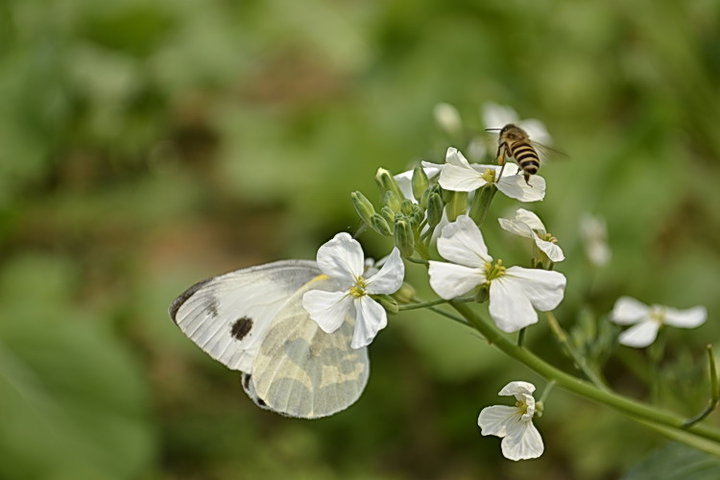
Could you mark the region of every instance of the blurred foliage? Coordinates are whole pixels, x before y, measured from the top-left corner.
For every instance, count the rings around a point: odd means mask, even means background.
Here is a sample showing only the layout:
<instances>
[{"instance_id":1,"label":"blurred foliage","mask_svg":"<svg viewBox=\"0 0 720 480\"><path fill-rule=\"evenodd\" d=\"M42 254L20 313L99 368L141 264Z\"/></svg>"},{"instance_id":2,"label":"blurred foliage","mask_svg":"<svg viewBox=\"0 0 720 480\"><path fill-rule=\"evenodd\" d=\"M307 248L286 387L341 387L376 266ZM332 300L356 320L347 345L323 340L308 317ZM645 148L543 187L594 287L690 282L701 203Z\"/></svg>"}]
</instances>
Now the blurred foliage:
<instances>
[{"instance_id":1,"label":"blurred foliage","mask_svg":"<svg viewBox=\"0 0 720 480\"><path fill-rule=\"evenodd\" d=\"M372 198L377 166L401 171L420 158L440 162L449 141L432 122L433 105L443 100L457 105L467 126L481 130L479 108L487 100L514 106L523 117L541 118L570 159L547 162L542 171L549 183L547 201L534 207L565 249L569 259L558 268L569 276L568 296L557 314L568 329L579 319L576 342L607 330L605 316L619 294L682 308L705 303L711 320L698 330L667 332L667 348L662 363L644 371L645 353L622 348L594 352L612 386L629 395L648 398L690 416L704 405L706 392L702 347L718 338L720 251L720 136L716 135L720 118L720 4L711 0L580 3L567 0L442 2L147 0L2 0L0 4L0 475L4 478L445 478L585 478L615 478L663 440L607 410L556 390L538 424L548 449L542 459L514 464L501 458L498 439L481 437L474 421L481 406L497 402L496 392L511 379L542 381L498 354L463 327L423 313L399 314L372 346L373 374L363 398L346 413L312 422L285 419L255 408L242 392L238 377L197 350L167 319L166 305L190 283L217 273L280 258L312 258L318 245L336 232L357 226L348 192L359 189ZM587 211L606 218L613 257L607 268L594 272L583 259L577 221ZM494 255L510 259L529 258L526 245L510 240L491 221L485 232ZM528 346L571 370L543 323L528 332ZM360 239L377 258L388 250L376 237ZM650 393L646 380L666 371L666 384ZM498 198L493 213L502 214L515 204Z\"/></svg>"}]
</instances>

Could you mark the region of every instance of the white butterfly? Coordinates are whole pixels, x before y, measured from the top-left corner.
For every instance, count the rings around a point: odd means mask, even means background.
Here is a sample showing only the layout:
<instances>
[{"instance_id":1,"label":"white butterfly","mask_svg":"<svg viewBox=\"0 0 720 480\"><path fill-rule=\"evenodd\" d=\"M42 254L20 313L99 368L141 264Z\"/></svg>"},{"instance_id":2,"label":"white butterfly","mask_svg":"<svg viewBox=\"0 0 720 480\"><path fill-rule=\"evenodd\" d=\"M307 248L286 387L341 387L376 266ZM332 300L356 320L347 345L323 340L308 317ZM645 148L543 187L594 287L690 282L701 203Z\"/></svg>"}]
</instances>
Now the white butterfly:
<instances>
[{"instance_id":1,"label":"white butterfly","mask_svg":"<svg viewBox=\"0 0 720 480\"><path fill-rule=\"evenodd\" d=\"M352 349L350 345L354 328L354 318L348 316L340 329L330 334L323 332L302 307L302 295L310 289L333 290L334 282L322 274L314 261L290 259L239 270L205 280L192 286L173 301L169 309L170 317L190 339L211 356L231 369L243 372L242 385L248 395L259 406L290 417L313 418L328 416L345 409L356 401L364 389L369 375L367 348Z\"/></svg>"}]
</instances>

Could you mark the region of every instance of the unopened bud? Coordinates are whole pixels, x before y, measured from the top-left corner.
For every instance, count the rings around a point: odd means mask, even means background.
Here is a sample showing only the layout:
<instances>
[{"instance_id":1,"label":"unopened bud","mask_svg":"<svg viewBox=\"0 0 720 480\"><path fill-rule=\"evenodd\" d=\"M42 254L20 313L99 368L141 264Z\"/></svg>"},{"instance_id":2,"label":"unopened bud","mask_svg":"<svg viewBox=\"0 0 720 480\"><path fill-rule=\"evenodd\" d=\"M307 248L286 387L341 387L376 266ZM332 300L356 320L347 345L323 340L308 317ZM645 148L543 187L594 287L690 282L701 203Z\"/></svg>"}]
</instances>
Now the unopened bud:
<instances>
[{"instance_id":1,"label":"unopened bud","mask_svg":"<svg viewBox=\"0 0 720 480\"><path fill-rule=\"evenodd\" d=\"M376 231L382 235L386 236L390 236L393 232L388 223L382 216L376 213L371 217L370 226Z\"/></svg>"},{"instance_id":2,"label":"unopened bud","mask_svg":"<svg viewBox=\"0 0 720 480\"><path fill-rule=\"evenodd\" d=\"M351 192L351 197L353 205L356 211L360 217L365 223L369 225L371 221L372 216L376 213L374 208L371 202L359 191Z\"/></svg>"},{"instance_id":3,"label":"unopened bud","mask_svg":"<svg viewBox=\"0 0 720 480\"><path fill-rule=\"evenodd\" d=\"M433 193L428 197L427 216L427 221L428 225L432 228L439 224L441 220L444 206L441 196L437 193Z\"/></svg>"},{"instance_id":4,"label":"unopened bud","mask_svg":"<svg viewBox=\"0 0 720 480\"><path fill-rule=\"evenodd\" d=\"M376 173L376 181L382 192L393 191L399 198L403 198L403 195L397 183L393 177L387 169L379 168Z\"/></svg>"},{"instance_id":5,"label":"unopened bud","mask_svg":"<svg viewBox=\"0 0 720 480\"><path fill-rule=\"evenodd\" d=\"M467 209L468 192L458 192L454 191L450 192L446 208L448 219L451 222L455 221L458 216L465 213Z\"/></svg>"},{"instance_id":6,"label":"unopened bud","mask_svg":"<svg viewBox=\"0 0 720 480\"><path fill-rule=\"evenodd\" d=\"M402 196L398 196L395 192L391 191L386 191L384 195L384 204L390 208L394 212L400 212L402 205Z\"/></svg>"},{"instance_id":7,"label":"unopened bud","mask_svg":"<svg viewBox=\"0 0 720 480\"><path fill-rule=\"evenodd\" d=\"M416 166L413 172L412 181L412 190L414 198L419 202L422 200L424 192L428 189L429 185L429 181L427 176L423 168L419 166Z\"/></svg>"},{"instance_id":8,"label":"unopened bud","mask_svg":"<svg viewBox=\"0 0 720 480\"><path fill-rule=\"evenodd\" d=\"M403 304L407 304L411 302L415 298L416 292L414 288L409 284L404 282L398 291L391 295L398 303Z\"/></svg>"},{"instance_id":9,"label":"unopened bud","mask_svg":"<svg viewBox=\"0 0 720 480\"><path fill-rule=\"evenodd\" d=\"M401 212L405 215L412 215L414 210L414 205L410 200L404 199L401 203Z\"/></svg>"},{"instance_id":10,"label":"unopened bud","mask_svg":"<svg viewBox=\"0 0 720 480\"><path fill-rule=\"evenodd\" d=\"M391 297L387 295L380 295L376 297L376 298L388 313L393 314L398 313L399 309L397 301Z\"/></svg>"},{"instance_id":11,"label":"unopened bud","mask_svg":"<svg viewBox=\"0 0 720 480\"><path fill-rule=\"evenodd\" d=\"M395 222L395 243L403 256L408 257L412 255L414 251L414 236L411 228L408 222L403 219L401 219Z\"/></svg>"},{"instance_id":12,"label":"unopened bud","mask_svg":"<svg viewBox=\"0 0 720 480\"><path fill-rule=\"evenodd\" d=\"M395 213L391 208L387 206L383 206L380 212L381 216L389 223L387 224L394 224L395 220Z\"/></svg>"}]
</instances>

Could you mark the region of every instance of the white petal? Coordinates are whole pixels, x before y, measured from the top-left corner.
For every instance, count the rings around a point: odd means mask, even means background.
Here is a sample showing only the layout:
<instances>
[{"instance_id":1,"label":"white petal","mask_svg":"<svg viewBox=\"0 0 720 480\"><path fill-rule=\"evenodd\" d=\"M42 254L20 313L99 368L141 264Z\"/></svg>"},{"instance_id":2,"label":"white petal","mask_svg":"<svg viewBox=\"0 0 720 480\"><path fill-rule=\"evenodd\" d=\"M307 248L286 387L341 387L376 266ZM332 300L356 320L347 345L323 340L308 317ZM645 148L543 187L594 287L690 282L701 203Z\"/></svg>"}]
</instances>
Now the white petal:
<instances>
[{"instance_id":1,"label":"white petal","mask_svg":"<svg viewBox=\"0 0 720 480\"><path fill-rule=\"evenodd\" d=\"M493 435L501 437L507 436L508 423L516 421L519 417L517 407L505 406L496 406L485 407L478 416L478 425L481 429L481 434L484 436Z\"/></svg>"},{"instance_id":2,"label":"white petal","mask_svg":"<svg viewBox=\"0 0 720 480\"><path fill-rule=\"evenodd\" d=\"M555 243L548 241L543 240L533 233L533 239L538 248L546 254L551 261L555 262L559 262L564 260L565 258L563 250Z\"/></svg>"},{"instance_id":3,"label":"white petal","mask_svg":"<svg viewBox=\"0 0 720 480\"><path fill-rule=\"evenodd\" d=\"M516 211L515 220L521 222L525 224L533 230L539 233L546 233L545 227L543 223L540 219L534 212L521 208ZM532 177L531 182L532 184Z\"/></svg>"},{"instance_id":4,"label":"white petal","mask_svg":"<svg viewBox=\"0 0 720 480\"><path fill-rule=\"evenodd\" d=\"M485 281L484 268L475 268L443 262L433 261L429 261L429 283L433 290L443 299L452 299L462 295L468 292Z\"/></svg>"},{"instance_id":5,"label":"white petal","mask_svg":"<svg viewBox=\"0 0 720 480\"><path fill-rule=\"evenodd\" d=\"M659 327L659 322L652 320L645 320L624 331L619 337L619 342L624 345L632 347L641 348L649 346L656 338Z\"/></svg>"},{"instance_id":6,"label":"white petal","mask_svg":"<svg viewBox=\"0 0 720 480\"><path fill-rule=\"evenodd\" d=\"M707 311L704 306L697 306L689 309L681 310L668 307L665 307L665 317L664 322L669 325L677 327L688 328L694 328L702 324L706 321Z\"/></svg>"},{"instance_id":7,"label":"white petal","mask_svg":"<svg viewBox=\"0 0 720 480\"><path fill-rule=\"evenodd\" d=\"M522 282L514 281L506 276L491 281L489 292L489 311L490 315L498 327L505 332L514 332L519 330L538 321L537 315L529 299L525 294L522 288Z\"/></svg>"},{"instance_id":8,"label":"white petal","mask_svg":"<svg viewBox=\"0 0 720 480\"><path fill-rule=\"evenodd\" d=\"M530 184L529 186L522 175L516 175L506 176L504 171L503 176L496 184L498 189L507 196L525 202L531 202L540 201L544 199L546 188L546 184L544 178L537 175L532 175L529 180Z\"/></svg>"},{"instance_id":9,"label":"white petal","mask_svg":"<svg viewBox=\"0 0 720 480\"><path fill-rule=\"evenodd\" d=\"M359 242L351 237L347 232L337 233L334 238L324 244L318 249L317 256L317 263L322 272L336 280L344 287L354 284L357 277L362 275L364 271L364 254Z\"/></svg>"},{"instance_id":10,"label":"white petal","mask_svg":"<svg viewBox=\"0 0 720 480\"><path fill-rule=\"evenodd\" d=\"M536 388L533 383L522 381L514 381L509 383L501 389L498 395L503 396L515 396L525 394L532 395Z\"/></svg>"},{"instance_id":11,"label":"white petal","mask_svg":"<svg viewBox=\"0 0 720 480\"><path fill-rule=\"evenodd\" d=\"M529 238L533 238L533 233L530 227L524 223L513 219L498 218L498 221L502 229L509 232L522 237Z\"/></svg>"},{"instance_id":12,"label":"white petal","mask_svg":"<svg viewBox=\"0 0 720 480\"><path fill-rule=\"evenodd\" d=\"M518 121L517 113L510 107L497 104L491 102L487 102L482 107L481 114L485 128L501 128L507 124L514 123Z\"/></svg>"},{"instance_id":13,"label":"white petal","mask_svg":"<svg viewBox=\"0 0 720 480\"><path fill-rule=\"evenodd\" d=\"M345 320L347 315L351 313L352 305L352 298L345 292L336 292L317 290L310 290L303 295L302 302L303 308L309 313L311 318L319 325L321 329L327 333L331 333L337 330Z\"/></svg>"},{"instance_id":14,"label":"white petal","mask_svg":"<svg viewBox=\"0 0 720 480\"><path fill-rule=\"evenodd\" d=\"M447 165L453 165L463 167L469 167L470 165L468 161L462 153L457 149L453 147L449 147L446 152L445 161Z\"/></svg>"},{"instance_id":15,"label":"white petal","mask_svg":"<svg viewBox=\"0 0 720 480\"><path fill-rule=\"evenodd\" d=\"M542 439L538 431L531 421L523 420L508 424L507 436L504 437L501 443L502 455L513 461L536 458L543 454L544 448Z\"/></svg>"},{"instance_id":16,"label":"white petal","mask_svg":"<svg viewBox=\"0 0 720 480\"><path fill-rule=\"evenodd\" d=\"M370 344L376 335L378 331L386 327L387 323L387 314L384 308L376 301L366 295L355 300L356 316L356 322L353 337L351 343L351 347L356 349L361 348Z\"/></svg>"},{"instance_id":17,"label":"white petal","mask_svg":"<svg viewBox=\"0 0 720 480\"><path fill-rule=\"evenodd\" d=\"M472 219L466 215L460 215L454 222L449 224L443 228L440 238L437 241L437 247L438 251L442 257L452 262L462 265L479 268L484 268L486 263L492 262L492 258L488 253L481 231Z\"/></svg>"},{"instance_id":18,"label":"white petal","mask_svg":"<svg viewBox=\"0 0 720 480\"><path fill-rule=\"evenodd\" d=\"M478 189L487 183L480 173L470 165L462 166L450 164L446 164L441 171L438 182L443 189L454 191L469 192Z\"/></svg>"},{"instance_id":19,"label":"white petal","mask_svg":"<svg viewBox=\"0 0 720 480\"><path fill-rule=\"evenodd\" d=\"M412 182L413 170L409 170L393 176L405 198L411 200L412 202L417 203L412 192ZM429 180L439 173L443 166L443 164L439 164L423 161L420 163Z\"/></svg>"},{"instance_id":20,"label":"white petal","mask_svg":"<svg viewBox=\"0 0 720 480\"><path fill-rule=\"evenodd\" d=\"M627 296L623 296L616 301L610 318L612 322L621 325L628 325L636 323L649 316L650 308L637 300Z\"/></svg>"},{"instance_id":21,"label":"white petal","mask_svg":"<svg viewBox=\"0 0 720 480\"><path fill-rule=\"evenodd\" d=\"M402 285L404 277L404 265L398 248L393 248L391 254L387 257L380 271L371 277L367 279L367 288L366 290L368 294L390 294L396 292Z\"/></svg>"},{"instance_id":22,"label":"white petal","mask_svg":"<svg viewBox=\"0 0 720 480\"><path fill-rule=\"evenodd\" d=\"M564 297L564 292L567 280L563 274L555 271L550 271L539 269L529 269L515 266L507 269L506 275L499 279L516 284L523 293L532 303L535 308L540 311L550 311L557 307Z\"/></svg>"}]
</instances>

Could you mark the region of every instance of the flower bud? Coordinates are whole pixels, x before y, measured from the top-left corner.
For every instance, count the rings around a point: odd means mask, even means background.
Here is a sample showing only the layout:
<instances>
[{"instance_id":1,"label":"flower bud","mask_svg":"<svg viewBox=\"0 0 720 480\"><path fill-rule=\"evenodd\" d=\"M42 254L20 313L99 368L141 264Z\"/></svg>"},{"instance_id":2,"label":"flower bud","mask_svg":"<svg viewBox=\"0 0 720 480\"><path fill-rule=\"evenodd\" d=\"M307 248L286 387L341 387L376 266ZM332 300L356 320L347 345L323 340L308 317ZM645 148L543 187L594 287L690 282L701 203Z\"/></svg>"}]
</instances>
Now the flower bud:
<instances>
[{"instance_id":1,"label":"flower bud","mask_svg":"<svg viewBox=\"0 0 720 480\"><path fill-rule=\"evenodd\" d=\"M357 213L364 222L369 225L371 221L372 216L376 213L372 204L360 191L356 191L351 193L351 197L353 205Z\"/></svg>"},{"instance_id":2,"label":"flower bud","mask_svg":"<svg viewBox=\"0 0 720 480\"><path fill-rule=\"evenodd\" d=\"M387 206L383 206L380 212L381 216L389 223L387 224L394 224L395 220L395 213L391 208Z\"/></svg>"},{"instance_id":3,"label":"flower bud","mask_svg":"<svg viewBox=\"0 0 720 480\"><path fill-rule=\"evenodd\" d=\"M433 228L441 222L444 205L441 196L437 193L433 193L428 197L427 216L427 222L429 227Z\"/></svg>"},{"instance_id":4,"label":"flower bud","mask_svg":"<svg viewBox=\"0 0 720 480\"><path fill-rule=\"evenodd\" d=\"M412 190L414 198L419 202L422 200L424 192L428 189L429 185L429 180L422 167L418 166L413 170L412 183Z\"/></svg>"},{"instance_id":5,"label":"flower bud","mask_svg":"<svg viewBox=\"0 0 720 480\"><path fill-rule=\"evenodd\" d=\"M412 255L414 251L414 236L411 228L408 222L403 219L401 219L395 222L395 243L403 256L408 257Z\"/></svg>"},{"instance_id":6,"label":"flower bud","mask_svg":"<svg viewBox=\"0 0 720 480\"><path fill-rule=\"evenodd\" d=\"M400 289L391 296L399 303L403 304L407 304L411 302L415 298L416 292L413 286L407 283L403 282L403 283Z\"/></svg>"},{"instance_id":7,"label":"flower bud","mask_svg":"<svg viewBox=\"0 0 720 480\"><path fill-rule=\"evenodd\" d=\"M394 212L400 212L402 205L402 196L399 196L392 191L386 191L384 195L384 204L390 208Z\"/></svg>"},{"instance_id":8,"label":"flower bud","mask_svg":"<svg viewBox=\"0 0 720 480\"><path fill-rule=\"evenodd\" d=\"M398 198L402 199L404 197L397 183L393 177L387 169L379 168L376 173L376 181L382 192L390 191L397 195Z\"/></svg>"},{"instance_id":9,"label":"flower bud","mask_svg":"<svg viewBox=\"0 0 720 480\"><path fill-rule=\"evenodd\" d=\"M397 301L391 297L387 295L380 295L376 297L376 298L387 312L391 314L395 314L398 313L399 309Z\"/></svg>"},{"instance_id":10,"label":"flower bud","mask_svg":"<svg viewBox=\"0 0 720 480\"><path fill-rule=\"evenodd\" d=\"M448 219L451 222L455 221L458 216L465 213L467 208L468 192L459 192L453 191L449 193L448 201L446 205L446 208Z\"/></svg>"},{"instance_id":11,"label":"flower bud","mask_svg":"<svg viewBox=\"0 0 720 480\"><path fill-rule=\"evenodd\" d=\"M376 213L371 218L370 226L379 233L384 236L389 236L393 233L387 221L380 215Z\"/></svg>"},{"instance_id":12,"label":"flower bud","mask_svg":"<svg viewBox=\"0 0 720 480\"><path fill-rule=\"evenodd\" d=\"M404 199L401 203L401 212L405 215L412 215L414 211L414 205L410 200Z\"/></svg>"}]
</instances>

